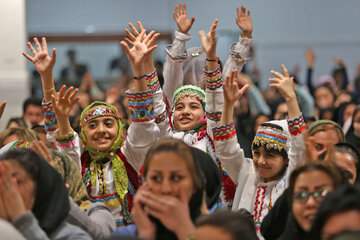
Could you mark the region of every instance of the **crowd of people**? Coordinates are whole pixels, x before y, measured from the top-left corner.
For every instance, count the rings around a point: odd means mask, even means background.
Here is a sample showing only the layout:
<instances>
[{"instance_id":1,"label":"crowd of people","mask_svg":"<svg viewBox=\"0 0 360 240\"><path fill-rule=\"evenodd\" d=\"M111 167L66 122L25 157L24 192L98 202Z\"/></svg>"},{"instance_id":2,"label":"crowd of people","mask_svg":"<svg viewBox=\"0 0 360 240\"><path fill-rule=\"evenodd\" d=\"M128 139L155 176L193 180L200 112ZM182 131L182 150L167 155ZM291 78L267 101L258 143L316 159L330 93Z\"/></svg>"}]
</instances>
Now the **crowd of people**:
<instances>
[{"instance_id":1,"label":"crowd of people","mask_svg":"<svg viewBox=\"0 0 360 240\"><path fill-rule=\"evenodd\" d=\"M186 48L186 42L192 38L189 32L196 19L187 15L186 5L181 3L175 7L173 17L178 27L173 43L165 48L167 55L163 68L157 67L152 55L159 33L146 30L141 22L129 23L129 29L124 29L127 36L121 43L131 69L121 71L132 76L125 84L119 82L104 92L95 84L86 68L81 68L82 81L57 87L53 75L53 68L56 62L56 49L48 50L46 38L27 43L30 53L23 52L24 57L33 64L41 78L43 99L29 98L23 103L23 117L12 117L0 135L0 237L6 239L143 239L216 240L291 239L358 239L360 235L360 189L359 185L360 149L360 106L358 101L360 92L359 76L352 85L347 77L345 63L341 58L333 58L339 68L315 81L311 78L315 60L315 52L308 48L305 53L308 68L306 84L301 85L295 73L290 73L283 63L280 71L270 70L269 90L261 91L258 87L261 78L257 69L249 70L246 63L254 60L251 49L253 27L250 11L243 7L236 9L236 24L240 31L238 42L230 46L229 55L224 64L218 59L216 34L218 19L214 20L208 32L198 31L202 46ZM5 100L0 106L0 117L7 112ZM75 71L72 67L65 75Z\"/></svg>"}]
</instances>

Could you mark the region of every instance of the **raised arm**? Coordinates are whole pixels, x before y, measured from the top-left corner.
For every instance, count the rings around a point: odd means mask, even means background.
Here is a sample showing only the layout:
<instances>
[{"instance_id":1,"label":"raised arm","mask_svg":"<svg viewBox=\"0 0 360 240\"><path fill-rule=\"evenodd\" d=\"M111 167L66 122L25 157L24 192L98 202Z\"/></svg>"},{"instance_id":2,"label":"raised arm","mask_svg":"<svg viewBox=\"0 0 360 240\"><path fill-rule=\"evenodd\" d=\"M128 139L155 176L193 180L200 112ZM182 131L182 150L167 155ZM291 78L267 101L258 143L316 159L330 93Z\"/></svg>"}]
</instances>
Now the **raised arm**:
<instances>
[{"instance_id":1,"label":"raised arm","mask_svg":"<svg viewBox=\"0 0 360 240\"><path fill-rule=\"evenodd\" d=\"M206 54L206 70L208 71L212 71L216 69L219 65L218 62L218 58L216 52L216 44L217 42L216 31L218 20L219 19L215 19L207 35L206 36L204 30L199 31L200 39L201 39L202 47Z\"/></svg>"},{"instance_id":2,"label":"raised arm","mask_svg":"<svg viewBox=\"0 0 360 240\"><path fill-rule=\"evenodd\" d=\"M246 8L243 6L241 6L241 13L238 7L237 8L237 14L236 23L242 32L241 37L244 38L252 38L252 34L253 28L252 21L250 15L250 10L247 11L247 14L246 12Z\"/></svg>"},{"instance_id":3,"label":"raised arm","mask_svg":"<svg viewBox=\"0 0 360 240\"><path fill-rule=\"evenodd\" d=\"M301 116L301 112L298 104L294 88L293 80L284 64L282 64L282 66L283 74L273 70L271 70L271 73L276 77L272 78L269 78L270 83L271 81L270 87L273 87L277 89L286 101L288 108L288 117L289 119L293 119L297 118Z\"/></svg>"},{"instance_id":4,"label":"raised arm","mask_svg":"<svg viewBox=\"0 0 360 240\"><path fill-rule=\"evenodd\" d=\"M178 27L178 31L185 34L188 34L188 32L191 28L195 20L195 19L192 15L192 17L190 20L187 15L186 5L184 2L183 6L180 2L179 4L179 8L178 6L175 6L175 11L173 12L173 16L176 23Z\"/></svg>"},{"instance_id":5,"label":"raised arm","mask_svg":"<svg viewBox=\"0 0 360 240\"><path fill-rule=\"evenodd\" d=\"M7 103L7 101L3 101L0 106L0 118L1 118L5 109L5 107Z\"/></svg>"},{"instance_id":6,"label":"raised arm","mask_svg":"<svg viewBox=\"0 0 360 240\"><path fill-rule=\"evenodd\" d=\"M223 84L224 98L224 103L223 110L220 122L221 127L222 126L227 125L233 122L234 118L233 114L234 110L234 105L236 101L240 98L249 87L249 83L240 88L238 84L238 79L239 77L237 73L237 69L236 69L232 71L231 76L227 76L226 82Z\"/></svg>"},{"instance_id":7,"label":"raised arm","mask_svg":"<svg viewBox=\"0 0 360 240\"><path fill-rule=\"evenodd\" d=\"M56 49L53 47L51 57L48 53L47 42L45 36L42 39L42 47L37 38L34 38L34 42L36 47L36 51L30 42L27 42L27 45L31 52L33 56L31 56L24 52L22 53L27 59L33 63L36 69L41 76L44 98L45 102L51 102L51 95L55 95L56 92L55 89L52 71L56 61Z\"/></svg>"},{"instance_id":8,"label":"raised arm","mask_svg":"<svg viewBox=\"0 0 360 240\"><path fill-rule=\"evenodd\" d=\"M145 65L144 61L146 56L152 52L152 51L158 46L154 44L158 35L154 35L156 31L151 31L147 36L144 29L132 42L128 39L121 41L121 45L122 45L127 56L131 64L133 72L133 77L135 81L135 92L142 92L147 90L147 84L145 78ZM131 48L128 46L130 45L134 46Z\"/></svg>"},{"instance_id":9,"label":"raised arm","mask_svg":"<svg viewBox=\"0 0 360 240\"><path fill-rule=\"evenodd\" d=\"M224 65L223 72L224 76L230 75L232 70L237 69L240 73L245 62L249 59L250 51L250 47L252 40L252 36L253 26L252 21L250 15L250 11L243 6L241 6L241 11L238 7L236 10L237 16L235 20L237 25L242 32L240 33L238 42L232 45L230 49L230 55Z\"/></svg>"}]
</instances>

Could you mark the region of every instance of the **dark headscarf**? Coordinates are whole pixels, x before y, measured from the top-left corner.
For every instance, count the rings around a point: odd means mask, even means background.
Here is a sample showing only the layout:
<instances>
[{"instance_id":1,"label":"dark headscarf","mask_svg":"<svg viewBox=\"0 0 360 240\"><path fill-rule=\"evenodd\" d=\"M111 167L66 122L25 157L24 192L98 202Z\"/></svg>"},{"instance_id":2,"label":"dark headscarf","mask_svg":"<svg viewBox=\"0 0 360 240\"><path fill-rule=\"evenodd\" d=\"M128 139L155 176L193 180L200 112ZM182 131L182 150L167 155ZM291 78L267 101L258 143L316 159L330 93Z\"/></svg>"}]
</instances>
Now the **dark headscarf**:
<instances>
[{"instance_id":1,"label":"dark headscarf","mask_svg":"<svg viewBox=\"0 0 360 240\"><path fill-rule=\"evenodd\" d=\"M0 156L0 161L4 160L15 161L19 163L30 176L33 180L35 185L35 201L32 210L33 213L37 219L41 228L49 235L55 231L66 218L70 209L67 190L64 182L59 173L44 160L41 156L29 149L17 149L8 151Z\"/></svg>"},{"instance_id":2,"label":"dark headscarf","mask_svg":"<svg viewBox=\"0 0 360 240\"><path fill-rule=\"evenodd\" d=\"M196 170L200 180L200 187L192 196L189 203L189 208L190 216L193 222L201 215L201 208L204 191L205 189L207 197L206 202L209 207L215 204L219 197L222 182L220 173L218 168L210 156L204 152L196 148L190 147L192 152L193 157L195 162ZM161 240L168 240L177 239L176 235L171 231L165 228L165 227L158 219L152 218L156 225L157 232L156 233L156 239Z\"/></svg>"},{"instance_id":3,"label":"dark headscarf","mask_svg":"<svg viewBox=\"0 0 360 240\"><path fill-rule=\"evenodd\" d=\"M346 135L346 142L351 144L356 147L359 152L360 150L360 137L356 136L355 134L355 130L353 126L354 124L354 119L358 111L359 113L360 109L360 105L358 105L355 110L353 115L351 125Z\"/></svg>"}]
</instances>

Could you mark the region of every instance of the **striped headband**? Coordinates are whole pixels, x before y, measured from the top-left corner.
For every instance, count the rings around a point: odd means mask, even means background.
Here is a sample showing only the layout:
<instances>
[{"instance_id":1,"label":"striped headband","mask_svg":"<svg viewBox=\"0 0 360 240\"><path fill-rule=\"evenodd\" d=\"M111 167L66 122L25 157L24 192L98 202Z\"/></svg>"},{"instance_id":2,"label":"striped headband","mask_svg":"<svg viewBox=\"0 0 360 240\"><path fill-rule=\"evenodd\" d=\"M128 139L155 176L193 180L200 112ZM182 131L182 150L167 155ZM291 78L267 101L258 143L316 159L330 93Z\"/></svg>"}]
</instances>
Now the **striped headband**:
<instances>
[{"instance_id":1,"label":"striped headband","mask_svg":"<svg viewBox=\"0 0 360 240\"><path fill-rule=\"evenodd\" d=\"M105 105L97 105L88 109L85 109L83 113L81 114L80 127L82 128L86 123L87 122L95 118L103 116L111 116L115 118L116 119L121 119L121 117L117 109L109 104Z\"/></svg>"},{"instance_id":2,"label":"striped headband","mask_svg":"<svg viewBox=\"0 0 360 240\"><path fill-rule=\"evenodd\" d=\"M183 98L186 97L196 97L201 103L204 110L205 112L206 100L206 95L205 91L198 87L191 85L186 85L177 89L174 94L173 99L173 108L174 108L178 101Z\"/></svg>"}]
</instances>

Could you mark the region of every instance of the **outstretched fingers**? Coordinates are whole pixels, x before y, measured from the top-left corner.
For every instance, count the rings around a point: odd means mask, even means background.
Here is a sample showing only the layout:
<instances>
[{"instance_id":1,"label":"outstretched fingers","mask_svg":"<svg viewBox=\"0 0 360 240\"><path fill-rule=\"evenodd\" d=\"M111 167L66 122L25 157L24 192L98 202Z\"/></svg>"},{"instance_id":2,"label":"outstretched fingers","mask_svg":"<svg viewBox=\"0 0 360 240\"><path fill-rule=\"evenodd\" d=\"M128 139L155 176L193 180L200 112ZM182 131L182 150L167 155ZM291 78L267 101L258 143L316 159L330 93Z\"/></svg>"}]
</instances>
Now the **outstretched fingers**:
<instances>
[{"instance_id":1,"label":"outstretched fingers","mask_svg":"<svg viewBox=\"0 0 360 240\"><path fill-rule=\"evenodd\" d=\"M136 37L126 28L125 27L125 32L132 41L135 41L136 39Z\"/></svg>"},{"instance_id":2,"label":"outstretched fingers","mask_svg":"<svg viewBox=\"0 0 360 240\"><path fill-rule=\"evenodd\" d=\"M285 77L289 77L290 76L288 71L284 64L281 65L281 66L283 70L284 74Z\"/></svg>"},{"instance_id":3,"label":"outstretched fingers","mask_svg":"<svg viewBox=\"0 0 360 240\"><path fill-rule=\"evenodd\" d=\"M138 31L132 23L130 23L128 24L135 36L138 36L139 34L139 32Z\"/></svg>"},{"instance_id":4,"label":"outstretched fingers","mask_svg":"<svg viewBox=\"0 0 360 240\"><path fill-rule=\"evenodd\" d=\"M34 42L38 52L41 52L42 51L41 46L37 38L35 36L34 41Z\"/></svg>"}]
</instances>

